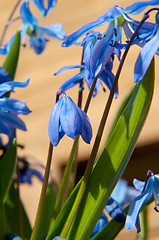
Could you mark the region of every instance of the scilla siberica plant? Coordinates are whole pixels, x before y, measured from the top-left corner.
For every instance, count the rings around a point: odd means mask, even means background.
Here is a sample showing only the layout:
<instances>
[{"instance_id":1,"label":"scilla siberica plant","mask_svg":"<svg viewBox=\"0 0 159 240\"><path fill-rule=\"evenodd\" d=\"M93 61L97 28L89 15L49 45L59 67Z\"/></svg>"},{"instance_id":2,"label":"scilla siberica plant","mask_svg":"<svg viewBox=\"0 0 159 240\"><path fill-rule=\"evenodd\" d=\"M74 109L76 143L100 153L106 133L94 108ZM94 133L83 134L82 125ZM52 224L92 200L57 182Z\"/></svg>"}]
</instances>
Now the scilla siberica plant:
<instances>
[{"instance_id":1,"label":"scilla siberica plant","mask_svg":"<svg viewBox=\"0 0 159 240\"><path fill-rule=\"evenodd\" d=\"M140 211L143 217L147 205L155 199L155 209L158 213L159 199L159 176L149 171L145 182L134 179L135 188L129 187L126 182L120 179L128 163L149 111L154 89L154 56L159 54L159 0L139 1L125 8L117 6L112 7L103 15L98 17L95 21L87 23L79 29L66 36L61 24L54 24L44 27L38 24L38 20L32 13L30 9L30 2L18 0L10 16L2 34L0 42L0 54L7 55L4 63L0 70L0 146L3 151L0 160L0 239L60 240L85 240L90 239L95 240L114 239L124 226L127 231L135 226L142 239L146 238L144 221L140 222ZM41 54L45 49L47 42L47 37L63 40L62 47L69 47L74 44L83 49L81 63L63 67L53 74L57 75L66 70L79 68L79 73L71 77L62 83L57 90L56 99L49 118L48 131L50 142L44 176L25 159L17 158L17 147L16 143L17 129L26 130L26 126L18 115L26 115L31 112L24 102L10 97L17 87L24 88L28 86L29 79L23 82L13 81L17 65L20 47L20 38L22 42L22 47L26 46L28 40L31 48L33 48L36 54ZM141 49L134 66L134 78L135 86L121 107L103 149L97 158L97 154L113 98L118 98L118 79L129 49L134 45L138 45ZM110 92L99 126L84 175L75 187L74 185L76 173L73 167L77 160L79 137L89 144L92 138L92 126L87 113L92 97L97 96L100 85L105 92L108 88ZM74 141L61 184L58 192L54 191L54 182L49 180L53 150L59 143L62 138L67 136L75 140ZM33 175L37 176L42 182L42 189L36 217L33 227L31 227L29 220L19 196L19 184L26 182L30 184ZM9 24L16 20L12 17L19 6L21 25L18 32L13 34L8 42L3 45L4 38ZM34 5L39 9L44 18L56 5L57 0L33 0ZM68 96L67 90L73 87L79 83L78 100L78 105ZM81 110L85 81L89 89L89 93L83 110ZM131 15L137 15L146 10L141 21L134 20ZM155 23L146 21L153 10L155 14ZM95 29L102 25L106 26L105 31L101 33ZM116 60L119 64L117 72L113 72L113 65ZM4 144L3 135L8 136L8 142ZM24 167L20 169L20 160ZM127 39L124 43L122 34Z\"/></svg>"}]
</instances>

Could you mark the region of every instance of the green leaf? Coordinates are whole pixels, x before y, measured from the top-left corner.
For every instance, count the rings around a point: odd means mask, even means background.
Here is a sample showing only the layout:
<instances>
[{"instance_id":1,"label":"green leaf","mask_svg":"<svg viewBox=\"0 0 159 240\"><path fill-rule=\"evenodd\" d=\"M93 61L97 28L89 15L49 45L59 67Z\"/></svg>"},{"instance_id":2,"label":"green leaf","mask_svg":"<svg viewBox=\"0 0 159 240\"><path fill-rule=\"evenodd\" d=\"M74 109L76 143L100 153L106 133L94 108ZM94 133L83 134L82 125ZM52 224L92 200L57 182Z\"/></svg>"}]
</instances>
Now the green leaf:
<instances>
[{"instance_id":1,"label":"green leaf","mask_svg":"<svg viewBox=\"0 0 159 240\"><path fill-rule=\"evenodd\" d=\"M14 80L14 78L17 66L19 56L20 44L20 31L18 31L16 35L10 50L4 63L3 66L7 71L9 74L12 80Z\"/></svg>"},{"instance_id":2,"label":"green leaf","mask_svg":"<svg viewBox=\"0 0 159 240\"><path fill-rule=\"evenodd\" d=\"M19 206L18 192L17 189L15 189L13 182L10 189L10 190L8 194L8 197L5 203L5 215L6 219L7 227L8 232L11 232L18 236L20 236L23 240L25 239L29 240L31 235L32 229L28 218L24 208L21 202Z\"/></svg>"},{"instance_id":3,"label":"green leaf","mask_svg":"<svg viewBox=\"0 0 159 240\"><path fill-rule=\"evenodd\" d=\"M93 170L80 206L69 233L66 240L76 239L77 240L87 240L90 236L95 226L95 225L101 214L117 182L123 173L127 165L132 153L139 135L146 119L150 106L153 94L154 84L154 62L153 60L143 80L137 83L126 107L119 118L105 146L103 151L100 156L96 165Z\"/></svg>"},{"instance_id":4,"label":"green leaf","mask_svg":"<svg viewBox=\"0 0 159 240\"><path fill-rule=\"evenodd\" d=\"M56 192L54 184L54 182L50 182L47 189L46 196L43 211L42 215L42 219L40 223L39 231L38 232L37 239L45 239L46 236L48 232L50 223L52 218L53 211L56 198Z\"/></svg>"},{"instance_id":5,"label":"green leaf","mask_svg":"<svg viewBox=\"0 0 159 240\"><path fill-rule=\"evenodd\" d=\"M61 232L67 218L72 207L74 202L80 186L80 183L78 183L74 189L74 190L65 203L63 207L57 217L55 221L51 223L48 234L46 238L46 240L51 240L55 237L59 235L60 235Z\"/></svg>"},{"instance_id":6,"label":"green leaf","mask_svg":"<svg viewBox=\"0 0 159 240\"><path fill-rule=\"evenodd\" d=\"M12 182L14 173L15 173L16 163L17 148L16 147L16 139L15 141L14 139L12 144L6 152L2 159L0 161L0 190L3 201L4 202L6 201L7 195Z\"/></svg>"}]
</instances>

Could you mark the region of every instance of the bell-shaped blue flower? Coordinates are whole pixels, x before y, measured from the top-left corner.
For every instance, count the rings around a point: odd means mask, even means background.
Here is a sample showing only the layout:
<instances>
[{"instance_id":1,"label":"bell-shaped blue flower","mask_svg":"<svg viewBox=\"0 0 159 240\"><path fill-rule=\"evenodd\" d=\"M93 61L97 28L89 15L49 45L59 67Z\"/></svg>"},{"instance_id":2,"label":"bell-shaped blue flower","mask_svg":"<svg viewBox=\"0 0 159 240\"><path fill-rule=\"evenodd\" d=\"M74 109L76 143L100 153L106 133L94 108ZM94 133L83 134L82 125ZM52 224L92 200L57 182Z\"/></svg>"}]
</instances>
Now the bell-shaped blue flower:
<instances>
[{"instance_id":1,"label":"bell-shaped blue flower","mask_svg":"<svg viewBox=\"0 0 159 240\"><path fill-rule=\"evenodd\" d=\"M103 213L102 213L96 225L90 238L90 239L95 235L102 230L104 226L108 223L108 220L105 214Z\"/></svg>"},{"instance_id":2,"label":"bell-shaped blue flower","mask_svg":"<svg viewBox=\"0 0 159 240\"><path fill-rule=\"evenodd\" d=\"M56 237L52 240L66 240L62 237L58 236L59 237Z\"/></svg>"},{"instance_id":3,"label":"bell-shaped blue flower","mask_svg":"<svg viewBox=\"0 0 159 240\"><path fill-rule=\"evenodd\" d=\"M132 229L135 225L137 221L139 213L143 205L147 202L154 196L155 202L155 210L158 211L159 201L159 175L153 175L152 171L150 176L146 183L135 179L133 183L134 183L134 185L137 190L142 191L142 193L133 200L130 206L129 211L127 216L125 225L125 229Z\"/></svg>"},{"instance_id":4,"label":"bell-shaped blue flower","mask_svg":"<svg viewBox=\"0 0 159 240\"><path fill-rule=\"evenodd\" d=\"M52 145L56 146L59 142L60 140L65 134L74 139L77 135L81 135L83 139L86 143L90 143L90 141L92 137L92 130L90 122L88 117L85 112L84 112L73 102L71 98L67 96L62 96L53 107L50 116L48 129L50 141L51 141Z\"/></svg>"}]
</instances>

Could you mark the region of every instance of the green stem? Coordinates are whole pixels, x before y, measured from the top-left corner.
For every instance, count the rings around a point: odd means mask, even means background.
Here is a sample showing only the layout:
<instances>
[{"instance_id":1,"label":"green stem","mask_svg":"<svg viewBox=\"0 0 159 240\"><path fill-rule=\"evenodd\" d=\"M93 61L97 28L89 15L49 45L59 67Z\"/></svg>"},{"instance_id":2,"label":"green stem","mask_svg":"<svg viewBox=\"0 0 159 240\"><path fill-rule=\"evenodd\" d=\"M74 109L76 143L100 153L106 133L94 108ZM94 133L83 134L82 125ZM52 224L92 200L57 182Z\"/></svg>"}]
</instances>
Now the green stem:
<instances>
[{"instance_id":1,"label":"green stem","mask_svg":"<svg viewBox=\"0 0 159 240\"><path fill-rule=\"evenodd\" d=\"M147 211L147 206L140 214L140 220L141 232L137 234L137 239L142 239L147 240L148 238L148 223L147 219L148 221L148 215L147 217L148 212Z\"/></svg>"},{"instance_id":2,"label":"green stem","mask_svg":"<svg viewBox=\"0 0 159 240\"><path fill-rule=\"evenodd\" d=\"M54 220L58 214L61 208L63 202L65 191L67 185L70 172L72 164L78 143L79 136L78 135L75 139L70 155L64 174L60 188L58 192L57 200L56 201L54 211L53 218L53 222Z\"/></svg>"},{"instance_id":3,"label":"green stem","mask_svg":"<svg viewBox=\"0 0 159 240\"><path fill-rule=\"evenodd\" d=\"M108 115L112 102L118 82L119 77L125 60L128 52L132 43L136 36L138 32L142 25L149 16L146 13L143 18L137 28L135 32L129 42L125 51L123 55L116 74L113 85L106 104L105 108L99 127L96 137L93 147L84 175L81 185L76 198L73 206L68 217L61 234L62 237L66 238L67 235L71 227L73 221L75 217L77 212L82 198L86 188L89 178L91 174L94 163L99 147L104 129Z\"/></svg>"},{"instance_id":4,"label":"green stem","mask_svg":"<svg viewBox=\"0 0 159 240\"><path fill-rule=\"evenodd\" d=\"M41 194L39 203L36 217L33 230L30 240L37 240L38 229L39 229L41 218L43 210L45 199L48 183L49 176L51 164L52 155L53 151L53 146L50 141L47 162L45 171L44 180L43 182Z\"/></svg>"},{"instance_id":5,"label":"green stem","mask_svg":"<svg viewBox=\"0 0 159 240\"><path fill-rule=\"evenodd\" d=\"M2 45L5 35L9 25L11 22L13 16L15 12L22 0L18 0L9 17L8 20L5 25L1 36L0 43L0 47ZM18 18L20 17L16 18L13 20L15 21L15 19L18 20L16 19L20 19Z\"/></svg>"}]
</instances>

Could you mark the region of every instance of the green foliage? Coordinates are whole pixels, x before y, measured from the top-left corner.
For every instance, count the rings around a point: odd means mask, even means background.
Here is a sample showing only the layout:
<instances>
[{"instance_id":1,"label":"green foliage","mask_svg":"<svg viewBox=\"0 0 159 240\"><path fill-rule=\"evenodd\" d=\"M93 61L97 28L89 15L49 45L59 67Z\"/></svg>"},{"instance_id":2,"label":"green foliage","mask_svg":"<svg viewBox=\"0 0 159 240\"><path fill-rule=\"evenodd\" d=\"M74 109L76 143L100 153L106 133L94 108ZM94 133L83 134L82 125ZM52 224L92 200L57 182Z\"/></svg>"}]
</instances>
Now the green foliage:
<instances>
[{"instance_id":1,"label":"green foliage","mask_svg":"<svg viewBox=\"0 0 159 240\"><path fill-rule=\"evenodd\" d=\"M79 209L67 239L78 239L83 240L89 239L90 235L94 228L97 221L117 182L123 173L131 156L132 152L134 148L139 135L146 119L150 106L153 94L154 84L154 62L153 60L143 80L137 83L131 96L129 101L121 115L118 120L116 125L107 141L103 151L100 156L96 165L93 170L83 198Z\"/></svg>"},{"instance_id":2,"label":"green foliage","mask_svg":"<svg viewBox=\"0 0 159 240\"><path fill-rule=\"evenodd\" d=\"M9 74L12 80L14 80L14 78L16 70L19 57L20 45L20 31L18 31L16 35L10 50L4 63L3 66L7 71Z\"/></svg>"},{"instance_id":3,"label":"green foliage","mask_svg":"<svg viewBox=\"0 0 159 240\"><path fill-rule=\"evenodd\" d=\"M3 157L0 161L0 188L1 196L3 200L3 202L5 202L7 197L8 192L12 182L14 173L15 173L17 152L16 145L16 140L13 140L13 142L9 149L8 149Z\"/></svg>"}]
</instances>

